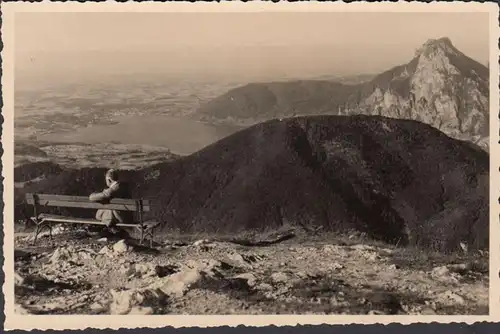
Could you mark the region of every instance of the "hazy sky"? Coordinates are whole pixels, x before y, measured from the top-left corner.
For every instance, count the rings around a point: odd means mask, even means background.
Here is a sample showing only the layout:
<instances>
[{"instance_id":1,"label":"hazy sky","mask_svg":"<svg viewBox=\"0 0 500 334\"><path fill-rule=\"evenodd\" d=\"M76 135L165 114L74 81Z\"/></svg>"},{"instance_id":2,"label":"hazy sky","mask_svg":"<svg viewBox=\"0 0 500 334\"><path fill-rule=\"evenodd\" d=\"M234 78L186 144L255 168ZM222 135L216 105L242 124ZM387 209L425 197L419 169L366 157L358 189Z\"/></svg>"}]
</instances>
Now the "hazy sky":
<instances>
[{"instance_id":1,"label":"hazy sky","mask_svg":"<svg viewBox=\"0 0 500 334\"><path fill-rule=\"evenodd\" d=\"M231 74L260 73L270 75L286 75L353 74L378 72L411 60L416 49L429 39L447 36L459 50L486 65L488 60L488 13L263 13L17 13L15 19L16 69L26 74L82 73L93 74L118 72L169 73L214 73Z\"/></svg>"}]
</instances>

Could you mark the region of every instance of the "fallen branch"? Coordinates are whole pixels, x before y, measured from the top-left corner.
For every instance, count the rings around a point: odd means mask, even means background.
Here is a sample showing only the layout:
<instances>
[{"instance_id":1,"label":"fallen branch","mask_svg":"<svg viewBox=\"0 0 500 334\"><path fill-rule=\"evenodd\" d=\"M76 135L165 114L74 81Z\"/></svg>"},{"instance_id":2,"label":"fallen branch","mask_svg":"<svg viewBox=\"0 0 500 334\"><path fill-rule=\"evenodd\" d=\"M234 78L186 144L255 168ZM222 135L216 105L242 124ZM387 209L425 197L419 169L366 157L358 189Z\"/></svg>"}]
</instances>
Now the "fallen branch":
<instances>
[{"instance_id":1,"label":"fallen branch","mask_svg":"<svg viewBox=\"0 0 500 334\"><path fill-rule=\"evenodd\" d=\"M276 244L293 238L296 236L294 232L286 232L288 233L278 235L276 238L256 241L254 241L246 239L237 239L221 240L228 242L237 244L245 246L253 246L251 247L260 246L266 246Z\"/></svg>"}]
</instances>

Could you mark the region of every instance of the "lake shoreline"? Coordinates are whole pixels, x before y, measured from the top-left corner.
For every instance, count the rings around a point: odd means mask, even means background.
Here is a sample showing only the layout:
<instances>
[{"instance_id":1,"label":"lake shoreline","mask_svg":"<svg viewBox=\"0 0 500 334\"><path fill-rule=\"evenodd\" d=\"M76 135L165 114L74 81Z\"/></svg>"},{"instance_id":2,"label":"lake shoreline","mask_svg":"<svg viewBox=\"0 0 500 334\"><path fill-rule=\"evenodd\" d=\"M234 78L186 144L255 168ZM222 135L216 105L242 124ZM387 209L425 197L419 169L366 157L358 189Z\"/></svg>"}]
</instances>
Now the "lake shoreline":
<instances>
[{"instance_id":1,"label":"lake shoreline","mask_svg":"<svg viewBox=\"0 0 500 334\"><path fill-rule=\"evenodd\" d=\"M94 125L80 128L73 131L57 132L38 136L38 140L57 144L61 142L69 144L73 143L92 144L109 142L130 145L147 145L168 148L172 153L183 156L191 154L243 128L239 126L218 125L190 118L174 116L160 116L156 115L148 116L127 116L114 117L116 123L111 125Z\"/></svg>"}]
</instances>

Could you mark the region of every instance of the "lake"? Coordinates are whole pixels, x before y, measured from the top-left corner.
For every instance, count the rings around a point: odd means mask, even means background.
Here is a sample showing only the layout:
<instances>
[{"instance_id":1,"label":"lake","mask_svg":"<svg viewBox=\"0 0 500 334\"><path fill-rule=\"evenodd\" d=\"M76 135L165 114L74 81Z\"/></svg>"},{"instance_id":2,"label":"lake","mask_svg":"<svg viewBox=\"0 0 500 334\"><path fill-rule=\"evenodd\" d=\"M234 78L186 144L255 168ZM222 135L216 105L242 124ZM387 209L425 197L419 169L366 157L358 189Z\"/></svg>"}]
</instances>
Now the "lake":
<instances>
[{"instance_id":1,"label":"lake","mask_svg":"<svg viewBox=\"0 0 500 334\"><path fill-rule=\"evenodd\" d=\"M53 133L42 135L38 137L39 140L52 142L81 143L102 143L109 142L125 144L135 144L159 146L166 147L176 154L185 155L191 154L216 141L241 129L241 127L225 125L216 125L200 122L189 118L166 116L125 116L115 118L116 124L108 125L96 125L67 132Z\"/></svg>"}]
</instances>

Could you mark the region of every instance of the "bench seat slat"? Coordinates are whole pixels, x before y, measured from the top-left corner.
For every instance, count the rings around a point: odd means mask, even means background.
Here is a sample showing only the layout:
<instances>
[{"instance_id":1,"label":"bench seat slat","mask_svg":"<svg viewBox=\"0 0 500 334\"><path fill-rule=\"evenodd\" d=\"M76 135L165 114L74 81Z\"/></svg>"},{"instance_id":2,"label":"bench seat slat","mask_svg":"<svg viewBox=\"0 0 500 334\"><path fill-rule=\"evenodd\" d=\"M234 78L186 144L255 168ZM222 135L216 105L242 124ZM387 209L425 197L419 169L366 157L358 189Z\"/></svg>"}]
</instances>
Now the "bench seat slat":
<instances>
[{"instance_id":1,"label":"bench seat slat","mask_svg":"<svg viewBox=\"0 0 500 334\"><path fill-rule=\"evenodd\" d=\"M105 223L98 221L94 219L76 218L64 216L50 215L41 214L41 215L37 218L45 221L60 222L73 223L90 224L101 225L105 225ZM31 218L34 219L35 217Z\"/></svg>"},{"instance_id":2,"label":"bench seat slat","mask_svg":"<svg viewBox=\"0 0 500 334\"><path fill-rule=\"evenodd\" d=\"M60 197L57 195L52 195L36 194L34 199L32 194L26 194L26 200L27 204L32 205L63 207L77 208L100 209L108 209L124 211L138 211L137 208L136 201L132 199L112 199L110 202L106 203L91 202L87 197L81 197L77 200L73 201L74 196L64 196ZM143 204L142 208L143 212L149 212L151 207Z\"/></svg>"},{"instance_id":3,"label":"bench seat slat","mask_svg":"<svg viewBox=\"0 0 500 334\"><path fill-rule=\"evenodd\" d=\"M28 199L27 203L31 205L37 204L41 206L63 207L76 208L101 209L107 209L125 211L137 211L136 203L130 204L105 204L94 202L86 201L88 202L76 202L53 200L40 200L35 204L33 199ZM149 206L142 209L146 212L149 211Z\"/></svg>"},{"instance_id":4,"label":"bench seat slat","mask_svg":"<svg viewBox=\"0 0 500 334\"><path fill-rule=\"evenodd\" d=\"M82 202L89 202L88 196L75 196L65 195L43 194L35 194L40 200L55 200L59 201ZM109 203L116 204L135 204L135 199L114 198ZM141 199L143 206L150 206L150 201L148 200ZM32 197L34 194L30 193L26 194L27 199Z\"/></svg>"},{"instance_id":5,"label":"bench seat slat","mask_svg":"<svg viewBox=\"0 0 500 334\"><path fill-rule=\"evenodd\" d=\"M40 214L37 218L47 221L57 222L76 223L86 224L101 225L107 225L100 221L94 219L88 218L77 218L65 216L49 214ZM121 227L136 227L141 225L139 223L135 224L118 223L116 226ZM142 224L144 226L149 226L149 227L158 225L159 223L155 221L147 221ZM37 217L30 217L34 220Z\"/></svg>"}]
</instances>

